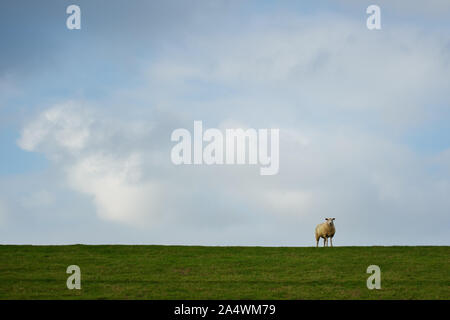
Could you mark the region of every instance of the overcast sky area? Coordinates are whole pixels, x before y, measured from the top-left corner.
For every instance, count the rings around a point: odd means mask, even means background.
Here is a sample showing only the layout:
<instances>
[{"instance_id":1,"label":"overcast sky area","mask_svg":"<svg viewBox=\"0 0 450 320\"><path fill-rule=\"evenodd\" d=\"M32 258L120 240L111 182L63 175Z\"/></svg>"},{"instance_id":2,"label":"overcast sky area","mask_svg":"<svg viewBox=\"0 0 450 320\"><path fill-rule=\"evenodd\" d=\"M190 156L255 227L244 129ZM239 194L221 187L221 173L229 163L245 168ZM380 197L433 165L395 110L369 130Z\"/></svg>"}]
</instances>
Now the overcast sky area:
<instances>
[{"instance_id":1,"label":"overcast sky area","mask_svg":"<svg viewBox=\"0 0 450 320\"><path fill-rule=\"evenodd\" d=\"M327 217L335 217L336 233L333 242L336 246L373 245L449 245L450 202L450 0L415 1L272 1L267 0L221 1L99 1L16 1L0 2L0 244L146 244L300 246L315 246L314 228ZM179 127L193 131L193 120L202 120L204 128L280 128L279 174L270 176L259 175L259 165L173 165L170 156L172 147L171 132ZM81 30L70 30L66 26L66 7L72 3L81 7ZM381 30L366 29L366 8L373 3L381 7Z\"/></svg>"}]
</instances>

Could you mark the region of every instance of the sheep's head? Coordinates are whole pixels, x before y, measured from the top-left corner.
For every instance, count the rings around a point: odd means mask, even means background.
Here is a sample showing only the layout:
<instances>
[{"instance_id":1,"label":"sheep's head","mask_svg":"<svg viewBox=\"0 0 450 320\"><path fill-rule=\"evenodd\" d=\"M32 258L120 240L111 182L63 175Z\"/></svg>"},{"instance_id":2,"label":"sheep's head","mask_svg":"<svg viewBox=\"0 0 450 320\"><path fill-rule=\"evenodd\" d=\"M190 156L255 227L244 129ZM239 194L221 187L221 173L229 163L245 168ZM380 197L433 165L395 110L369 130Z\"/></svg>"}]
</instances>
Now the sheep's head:
<instances>
[{"instance_id":1,"label":"sheep's head","mask_svg":"<svg viewBox=\"0 0 450 320\"><path fill-rule=\"evenodd\" d=\"M325 218L327 224L331 226L335 225L334 224L334 222L335 218Z\"/></svg>"}]
</instances>

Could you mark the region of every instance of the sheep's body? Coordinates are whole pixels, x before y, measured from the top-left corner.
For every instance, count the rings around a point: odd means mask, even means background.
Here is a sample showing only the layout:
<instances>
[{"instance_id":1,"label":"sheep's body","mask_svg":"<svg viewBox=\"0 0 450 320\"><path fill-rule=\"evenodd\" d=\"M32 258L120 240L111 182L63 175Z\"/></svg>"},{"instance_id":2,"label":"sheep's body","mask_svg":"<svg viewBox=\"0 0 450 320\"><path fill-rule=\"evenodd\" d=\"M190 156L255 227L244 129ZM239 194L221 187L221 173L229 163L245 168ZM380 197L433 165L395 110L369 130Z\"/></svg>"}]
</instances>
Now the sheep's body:
<instances>
[{"instance_id":1,"label":"sheep's body","mask_svg":"<svg viewBox=\"0 0 450 320\"><path fill-rule=\"evenodd\" d=\"M331 247L333 246L332 241L332 239L335 233L335 227L333 222L334 218L326 218L327 221L316 226L315 233L316 243L316 247L318 247L319 242L320 238L324 238L324 247L329 245L328 244L328 239L329 237L331 243Z\"/></svg>"}]
</instances>

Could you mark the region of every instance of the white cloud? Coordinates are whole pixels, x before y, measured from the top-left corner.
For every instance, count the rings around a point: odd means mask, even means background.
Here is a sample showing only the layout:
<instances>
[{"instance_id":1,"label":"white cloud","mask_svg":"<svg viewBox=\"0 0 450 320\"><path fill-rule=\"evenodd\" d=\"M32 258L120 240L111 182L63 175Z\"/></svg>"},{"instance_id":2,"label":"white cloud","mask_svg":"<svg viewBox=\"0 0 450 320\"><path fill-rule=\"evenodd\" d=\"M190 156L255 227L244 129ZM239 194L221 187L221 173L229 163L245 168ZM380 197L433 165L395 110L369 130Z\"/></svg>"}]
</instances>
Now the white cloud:
<instances>
[{"instance_id":1,"label":"white cloud","mask_svg":"<svg viewBox=\"0 0 450 320\"><path fill-rule=\"evenodd\" d=\"M21 137L18 142L19 146L25 150L32 151L43 148L60 148L66 152L75 153L84 148L90 136L90 128L93 120L86 109L72 101L49 108L41 113L37 119L26 126L23 130Z\"/></svg>"},{"instance_id":2,"label":"white cloud","mask_svg":"<svg viewBox=\"0 0 450 320\"><path fill-rule=\"evenodd\" d=\"M377 33L370 33L359 19L351 20L329 15L310 18L288 19L282 22L280 17L270 17L280 25L267 27L263 21L258 22L260 27L235 34L216 37L197 35L188 36L181 53L175 46L172 51L167 50L161 59L154 62L149 73L151 85L159 87L155 93L170 106L169 100L185 110L187 101L177 100L177 94L184 96L197 90L196 81L208 86L225 88L235 93L232 100L226 95L219 95L204 102L198 100L191 109L198 109L200 105L210 109L216 106L244 101L242 109L255 108L265 109L267 101L273 104L272 108L282 108L284 112L298 111L328 115L351 112L356 116L367 114L393 126L414 124L435 115L434 110L441 104L450 102L447 92L450 88L447 78L450 71L450 54L447 48L450 38L444 34L426 33L414 26L400 27L394 25Z\"/></svg>"},{"instance_id":3,"label":"white cloud","mask_svg":"<svg viewBox=\"0 0 450 320\"><path fill-rule=\"evenodd\" d=\"M131 146L117 149L120 144L126 144L123 140L138 138L145 131L139 130L139 126L132 123L117 125L113 122L101 121L99 115L95 113L93 107L87 107L75 102L70 102L57 105L45 110L26 126L18 143L24 150L42 152L54 161L54 165L59 166L65 174L65 178L69 186L74 190L92 196L98 214L102 219L137 225L154 222L158 212L158 204L160 200L159 188L155 183L142 179L142 154L138 151L132 151L136 146ZM35 205L45 200L40 192L23 201L28 205Z\"/></svg>"},{"instance_id":4,"label":"white cloud","mask_svg":"<svg viewBox=\"0 0 450 320\"><path fill-rule=\"evenodd\" d=\"M151 218L155 218L158 214L160 209L157 204L160 198L160 191L156 184L146 181L141 181L141 160L139 154L131 154L126 157L114 157L101 154L95 154L80 159L73 165L66 169L69 183L75 190L92 195L99 215L103 218L119 222L138 224L146 222Z\"/></svg>"}]
</instances>

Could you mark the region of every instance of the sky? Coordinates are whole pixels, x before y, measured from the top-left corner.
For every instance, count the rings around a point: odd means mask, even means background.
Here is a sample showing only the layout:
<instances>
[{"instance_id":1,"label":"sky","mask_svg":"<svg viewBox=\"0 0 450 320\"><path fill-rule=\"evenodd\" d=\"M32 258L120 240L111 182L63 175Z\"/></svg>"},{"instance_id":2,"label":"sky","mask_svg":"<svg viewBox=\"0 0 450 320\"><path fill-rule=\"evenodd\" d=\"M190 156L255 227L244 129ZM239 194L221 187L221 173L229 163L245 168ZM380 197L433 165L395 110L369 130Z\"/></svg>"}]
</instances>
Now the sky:
<instances>
[{"instance_id":1,"label":"sky","mask_svg":"<svg viewBox=\"0 0 450 320\"><path fill-rule=\"evenodd\" d=\"M315 246L314 228L327 217L335 217L336 234L332 242L337 246L382 245L449 245L450 199L450 4L447 0L417 1L276 1L272 0L216 1L112 1L28 1L1 1L0 6L0 244L125 244L283 246ZM194 121L201 120L205 128L279 128L279 173L271 176L259 175L259 165L174 165L171 160L171 133L179 127L192 131ZM81 8L81 30L68 30L66 8L73 3ZM373 3L381 8L381 30L368 30L366 8Z\"/></svg>"}]
</instances>

